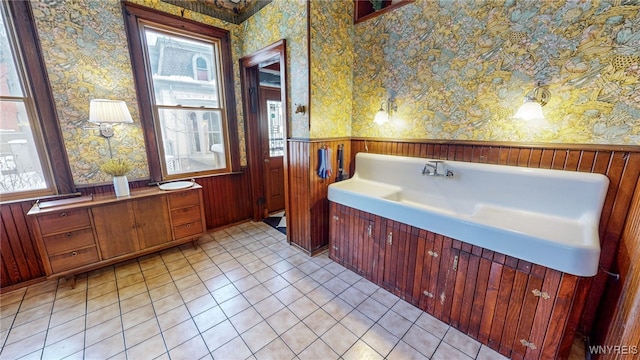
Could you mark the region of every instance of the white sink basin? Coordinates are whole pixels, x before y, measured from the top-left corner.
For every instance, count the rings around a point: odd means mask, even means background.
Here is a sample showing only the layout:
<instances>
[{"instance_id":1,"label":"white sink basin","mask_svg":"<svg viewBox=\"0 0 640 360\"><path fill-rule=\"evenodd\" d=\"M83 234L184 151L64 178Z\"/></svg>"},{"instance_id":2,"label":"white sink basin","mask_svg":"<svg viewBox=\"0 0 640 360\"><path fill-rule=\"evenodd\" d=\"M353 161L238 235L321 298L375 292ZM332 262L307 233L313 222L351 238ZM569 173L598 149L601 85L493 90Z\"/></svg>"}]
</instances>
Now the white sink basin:
<instances>
[{"instance_id":1,"label":"white sink basin","mask_svg":"<svg viewBox=\"0 0 640 360\"><path fill-rule=\"evenodd\" d=\"M450 177L428 176L421 173L427 159L360 153L356 157L356 171L352 178L329 186L328 199L332 201L485 248L564 272L580 276L593 276L597 273L600 250L598 227L602 207L609 182L604 175L587 173L448 161L441 164L454 175Z\"/></svg>"}]
</instances>

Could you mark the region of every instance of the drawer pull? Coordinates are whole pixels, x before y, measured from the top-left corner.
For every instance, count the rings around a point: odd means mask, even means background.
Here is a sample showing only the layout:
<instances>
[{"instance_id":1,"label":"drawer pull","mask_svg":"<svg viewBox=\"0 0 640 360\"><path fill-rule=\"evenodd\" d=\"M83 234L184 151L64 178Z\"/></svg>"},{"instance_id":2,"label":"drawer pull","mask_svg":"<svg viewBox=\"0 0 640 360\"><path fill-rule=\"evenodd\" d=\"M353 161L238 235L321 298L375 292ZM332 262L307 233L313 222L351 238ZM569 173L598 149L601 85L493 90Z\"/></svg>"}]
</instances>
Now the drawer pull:
<instances>
[{"instance_id":1,"label":"drawer pull","mask_svg":"<svg viewBox=\"0 0 640 360\"><path fill-rule=\"evenodd\" d=\"M187 224L186 227L189 228L193 225L191 224Z\"/></svg>"},{"instance_id":2,"label":"drawer pull","mask_svg":"<svg viewBox=\"0 0 640 360\"><path fill-rule=\"evenodd\" d=\"M458 267L458 262L459 258L456 254L456 256L454 256L453 269L453 271L457 271Z\"/></svg>"},{"instance_id":3,"label":"drawer pull","mask_svg":"<svg viewBox=\"0 0 640 360\"><path fill-rule=\"evenodd\" d=\"M537 289L533 289L532 292L534 296L539 297L546 300L550 298L550 297L547 292L543 292Z\"/></svg>"},{"instance_id":4,"label":"drawer pull","mask_svg":"<svg viewBox=\"0 0 640 360\"><path fill-rule=\"evenodd\" d=\"M60 212L60 217L64 217L68 216L67 212L62 212L61 214Z\"/></svg>"},{"instance_id":5,"label":"drawer pull","mask_svg":"<svg viewBox=\"0 0 640 360\"><path fill-rule=\"evenodd\" d=\"M432 298L435 296L432 293L426 290L422 293L426 296L430 298Z\"/></svg>"},{"instance_id":6,"label":"drawer pull","mask_svg":"<svg viewBox=\"0 0 640 360\"><path fill-rule=\"evenodd\" d=\"M71 256L75 256L74 257L78 255L78 252L77 251L73 251L71 254Z\"/></svg>"},{"instance_id":7,"label":"drawer pull","mask_svg":"<svg viewBox=\"0 0 640 360\"><path fill-rule=\"evenodd\" d=\"M388 245L391 246L392 246L393 240L393 236L392 232L389 232L388 237Z\"/></svg>"},{"instance_id":8,"label":"drawer pull","mask_svg":"<svg viewBox=\"0 0 640 360\"><path fill-rule=\"evenodd\" d=\"M368 225L367 234L368 232L368 237L371 237L372 235L372 225Z\"/></svg>"},{"instance_id":9,"label":"drawer pull","mask_svg":"<svg viewBox=\"0 0 640 360\"><path fill-rule=\"evenodd\" d=\"M334 221L338 221L339 219L339 217L335 215L333 217Z\"/></svg>"},{"instance_id":10,"label":"drawer pull","mask_svg":"<svg viewBox=\"0 0 640 360\"><path fill-rule=\"evenodd\" d=\"M64 235L68 238L69 238L73 236L73 233L72 232L68 232Z\"/></svg>"},{"instance_id":11,"label":"drawer pull","mask_svg":"<svg viewBox=\"0 0 640 360\"><path fill-rule=\"evenodd\" d=\"M428 255L429 255L433 257L438 257L438 253L430 250L428 251Z\"/></svg>"}]
</instances>

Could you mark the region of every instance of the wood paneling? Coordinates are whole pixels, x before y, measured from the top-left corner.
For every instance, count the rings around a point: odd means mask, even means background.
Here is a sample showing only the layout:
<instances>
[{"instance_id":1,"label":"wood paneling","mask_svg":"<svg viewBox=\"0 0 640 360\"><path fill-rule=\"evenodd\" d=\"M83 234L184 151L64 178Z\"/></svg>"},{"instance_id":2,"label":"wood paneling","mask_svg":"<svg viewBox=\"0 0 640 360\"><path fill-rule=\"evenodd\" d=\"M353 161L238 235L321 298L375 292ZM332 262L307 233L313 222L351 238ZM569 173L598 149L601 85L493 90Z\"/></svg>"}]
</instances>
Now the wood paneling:
<instances>
[{"instance_id":1,"label":"wood paneling","mask_svg":"<svg viewBox=\"0 0 640 360\"><path fill-rule=\"evenodd\" d=\"M329 204L327 198L328 186L335 181L338 169L337 153L339 144L344 144L344 168L349 170L350 152L350 139L342 139L300 140L290 139L288 143L288 157L289 204L290 208L287 215L287 228L289 241L305 250L310 254L314 254L328 246L329 230ZM316 173L318 165L318 150L323 146L328 146L331 150L331 162L333 173L328 179L321 179Z\"/></svg>"},{"instance_id":2,"label":"wood paneling","mask_svg":"<svg viewBox=\"0 0 640 360\"><path fill-rule=\"evenodd\" d=\"M352 139L351 146L352 159L350 172L354 173L355 155L359 152L367 152L394 155L484 163L598 173L606 175L611 180L601 215L600 228L601 250L600 265L602 269L617 271L615 263L616 253L631 203L632 196L640 175L640 147L593 146L541 144L527 145L500 143L425 141L394 141L359 139ZM589 333L595 319L599 303L609 276L605 272L600 272L590 280L580 281L580 291L585 291L584 287L588 288L588 296L578 329L584 333Z\"/></svg>"},{"instance_id":3,"label":"wood paneling","mask_svg":"<svg viewBox=\"0 0 640 360\"><path fill-rule=\"evenodd\" d=\"M640 256L640 182L636 187L629 213L628 220L625 226L620 243L617 260L618 270L620 274L620 281L611 280L606 289L605 301L601 304L599 311L601 315L596 323L592 345L617 346L626 346L628 352L634 347L635 351L640 351L640 327L637 322L640 317L640 264L637 260ZM619 359L633 358L634 354L628 354L627 357L612 352L608 354L600 356L600 359Z\"/></svg>"},{"instance_id":4,"label":"wood paneling","mask_svg":"<svg viewBox=\"0 0 640 360\"><path fill-rule=\"evenodd\" d=\"M0 206L1 223L0 244L0 254L2 262L0 266L0 287L3 291L45 276L45 272L42 263L26 214L33 205L34 199L25 202L5 203ZM243 221L251 217L251 209L249 205L249 194L248 175L244 173L229 174L196 179L197 183L203 187L203 191L207 228L211 229ZM109 193L113 192L113 184L104 184L99 186L85 187L79 190L82 195ZM129 182L132 189L146 187L149 182L145 180Z\"/></svg>"}]
</instances>

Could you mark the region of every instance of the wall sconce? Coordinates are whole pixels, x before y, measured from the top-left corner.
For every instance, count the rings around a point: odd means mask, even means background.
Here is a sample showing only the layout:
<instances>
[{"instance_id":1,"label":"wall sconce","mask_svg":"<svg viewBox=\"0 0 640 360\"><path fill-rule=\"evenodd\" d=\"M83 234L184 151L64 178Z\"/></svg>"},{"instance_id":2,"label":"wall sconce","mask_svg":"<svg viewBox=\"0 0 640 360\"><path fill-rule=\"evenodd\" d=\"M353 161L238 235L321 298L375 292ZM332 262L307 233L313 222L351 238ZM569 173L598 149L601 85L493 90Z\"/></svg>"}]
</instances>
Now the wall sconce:
<instances>
[{"instance_id":1,"label":"wall sconce","mask_svg":"<svg viewBox=\"0 0 640 360\"><path fill-rule=\"evenodd\" d=\"M376 114L374 118L374 123L381 125L387 122L392 118L392 114L394 111L397 112L397 105L394 98L388 98L386 102L386 111L383 105L385 105L385 101L382 102L380 108Z\"/></svg>"},{"instance_id":2,"label":"wall sconce","mask_svg":"<svg viewBox=\"0 0 640 360\"><path fill-rule=\"evenodd\" d=\"M90 111L89 122L99 125L99 127L85 127L85 129L97 129L100 131L100 135L106 138L109 146L109 151L111 158L113 157L110 142L110 137L114 136L113 128L113 124L122 123L133 123L133 121L129 111L124 101L101 99L94 99L90 101Z\"/></svg>"},{"instance_id":3,"label":"wall sconce","mask_svg":"<svg viewBox=\"0 0 640 360\"><path fill-rule=\"evenodd\" d=\"M524 103L520 107L514 116L514 118L530 121L531 120L544 120L544 115L542 112L542 106L546 105L551 95L549 90L538 85L530 92L525 97Z\"/></svg>"}]
</instances>

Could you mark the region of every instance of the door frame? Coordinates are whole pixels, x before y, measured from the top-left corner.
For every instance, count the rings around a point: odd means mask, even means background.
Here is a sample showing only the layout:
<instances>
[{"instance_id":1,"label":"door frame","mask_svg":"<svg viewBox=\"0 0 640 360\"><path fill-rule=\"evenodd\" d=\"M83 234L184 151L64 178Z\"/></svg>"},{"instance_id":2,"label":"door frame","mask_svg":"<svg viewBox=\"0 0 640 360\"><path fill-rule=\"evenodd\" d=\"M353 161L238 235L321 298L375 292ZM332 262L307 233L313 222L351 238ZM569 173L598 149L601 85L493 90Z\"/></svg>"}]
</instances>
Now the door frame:
<instances>
[{"instance_id":1,"label":"door frame","mask_svg":"<svg viewBox=\"0 0 640 360\"><path fill-rule=\"evenodd\" d=\"M283 158L283 163L285 195L285 214L289 208L288 183L288 150L289 128L288 123L289 105L287 100L286 51L286 40L282 39L250 55L240 58L240 69L243 105L245 120L247 156L247 164L250 180L250 193L253 221L261 221L265 216L266 205L265 196L264 171L262 149L259 128L259 89L258 68L262 63L279 55L281 86L281 99L284 110L285 142Z\"/></svg>"}]
</instances>

